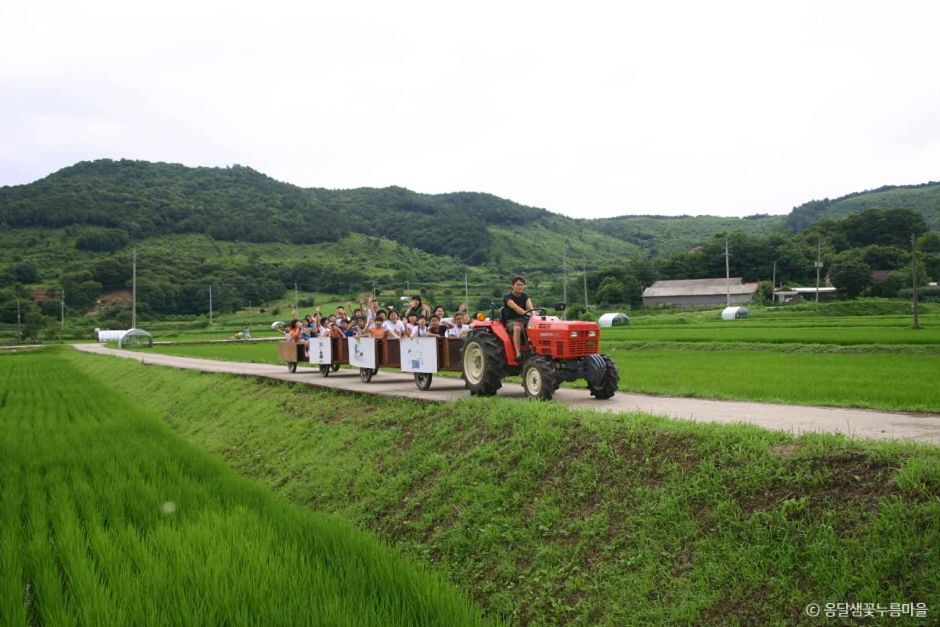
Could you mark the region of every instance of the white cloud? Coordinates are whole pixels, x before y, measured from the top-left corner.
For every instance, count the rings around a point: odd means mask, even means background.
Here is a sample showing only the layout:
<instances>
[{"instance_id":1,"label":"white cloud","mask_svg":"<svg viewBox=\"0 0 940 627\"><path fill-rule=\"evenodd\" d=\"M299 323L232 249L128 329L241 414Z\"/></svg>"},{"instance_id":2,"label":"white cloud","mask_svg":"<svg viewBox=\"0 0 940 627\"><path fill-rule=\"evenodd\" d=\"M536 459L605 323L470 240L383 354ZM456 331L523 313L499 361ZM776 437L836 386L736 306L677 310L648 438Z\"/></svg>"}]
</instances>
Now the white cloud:
<instances>
[{"instance_id":1,"label":"white cloud","mask_svg":"<svg viewBox=\"0 0 940 627\"><path fill-rule=\"evenodd\" d=\"M125 157L210 165L242 163L298 185L334 187L402 185L425 193L475 189L580 217L629 213L781 213L806 200L892 183L911 183L940 178L940 94L934 79L940 66L940 47L933 33L940 7L933 2L840 2L826 3L623 3L481 2L470 5L362 2L344 7L289 2L262 9L259 4L170 2L148 8L126 3L5 3L0 10L0 184L23 183L82 158Z\"/></svg>"}]
</instances>

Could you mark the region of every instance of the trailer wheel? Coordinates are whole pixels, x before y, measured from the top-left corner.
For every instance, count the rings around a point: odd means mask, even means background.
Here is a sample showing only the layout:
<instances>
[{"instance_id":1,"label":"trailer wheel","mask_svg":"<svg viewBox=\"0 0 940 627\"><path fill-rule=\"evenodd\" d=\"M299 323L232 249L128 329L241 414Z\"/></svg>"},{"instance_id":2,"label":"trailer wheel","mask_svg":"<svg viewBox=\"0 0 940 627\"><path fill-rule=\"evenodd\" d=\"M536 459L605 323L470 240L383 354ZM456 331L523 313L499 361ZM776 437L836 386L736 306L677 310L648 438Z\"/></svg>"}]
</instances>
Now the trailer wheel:
<instances>
[{"instance_id":1,"label":"trailer wheel","mask_svg":"<svg viewBox=\"0 0 940 627\"><path fill-rule=\"evenodd\" d=\"M295 373L297 369L297 362L288 362L287 364L289 373Z\"/></svg>"},{"instance_id":2,"label":"trailer wheel","mask_svg":"<svg viewBox=\"0 0 940 627\"><path fill-rule=\"evenodd\" d=\"M327 377L328 377L330 373L331 367L330 365L320 365L319 367L319 371L322 376Z\"/></svg>"},{"instance_id":3,"label":"trailer wheel","mask_svg":"<svg viewBox=\"0 0 940 627\"><path fill-rule=\"evenodd\" d=\"M526 396L533 399L550 401L557 387L553 365L546 357L533 357L525 363L522 374L523 386Z\"/></svg>"},{"instance_id":4,"label":"trailer wheel","mask_svg":"<svg viewBox=\"0 0 940 627\"><path fill-rule=\"evenodd\" d=\"M340 364L336 363L338 364L332 364L331 369L332 372L337 372L340 368Z\"/></svg>"},{"instance_id":5,"label":"trailer wheel","mask_svg":"<svg viewBox=\"0 0 940 627\"><path fill-rule=\"evenodd\" d=\"M369 368L360 368L359 373L360 378L362 382L366 383L370 382L374 373L374 370Z\"/></svg>"},{"instance_id":6,"label":"trailer wheel","mask_svg":"<svg viewBox=\"0 0 940 627\"><path fill-rule=\"evenodd\" d=\"M472 396L492 396L502 387L502 378L506 365L506 361L501 342L490 332L478 332L467 336L464 343L463 354L463 372L466 384Z\"/></svg>"},{"instance_id":7,"label":"trailer wheel","mask_svg":"<svg viewBox=\"0 0 940 627\"><path fill-rule=\"evenodd\" d=\"M619 373L616 364L612 358L605 355L601 355L605 362L607 374L602 384L596 387L589 383L590 394L598 400L605 400L614 396L619 386Z\"/></svg>"},{"instance_id":8,"label":"trailer wheel","mask_svg":"<svg viewBox=\"0 0 940 627\"><path fill-rule=\"evenodd\" d=\"M433 374L429 373L415 373L414 376L416 385L418 389L424 391L429 389L431 385Z\"/></svg>"}]
</instances>

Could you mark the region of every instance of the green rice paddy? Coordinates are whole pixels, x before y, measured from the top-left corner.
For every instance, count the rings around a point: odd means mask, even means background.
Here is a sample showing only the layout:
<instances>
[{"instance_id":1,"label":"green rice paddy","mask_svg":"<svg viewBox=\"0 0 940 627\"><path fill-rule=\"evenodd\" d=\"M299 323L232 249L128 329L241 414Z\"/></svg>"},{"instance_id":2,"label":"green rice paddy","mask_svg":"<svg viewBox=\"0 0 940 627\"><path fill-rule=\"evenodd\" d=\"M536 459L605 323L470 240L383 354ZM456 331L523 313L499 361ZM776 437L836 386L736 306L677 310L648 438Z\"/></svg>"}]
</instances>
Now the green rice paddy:
<instances>
[{"instance_id":1,"label":"green rice paddy","mask_svg":"<svg viewBox=\"0 0 940 627\"><path fill-rule=\"evenodd\" d=\"M677 342L722 342L840 344L844 345L861 344L869 345L880 344L902 345L907 344L940 344L940 326L932 317L930 326L917 330L911 330L909 318L904 325L874 324L865 324L866 320L855 320L853 324L833 324L829 319L816 325L815 320L784 324L754 324L759 321L747 320L684 325L640 326L605 330L604 339L611 342L647 342L654 341Z\"/></svg>"},{"instance_id":2,"label":"green rice paddy","mask_svg":"<svg viewBox=\"0 0 940 627\"><path fill-rule=\"evenodd\" d=\"M46 351L0 357L0 625L395 625L482 624L481 614L462 593L343 520L297 507L244 478L173 433L156 413L142 407L136 394L125 396L110 389L107 378L89 376L61 353Z\"/></svg>"}]
</instances>

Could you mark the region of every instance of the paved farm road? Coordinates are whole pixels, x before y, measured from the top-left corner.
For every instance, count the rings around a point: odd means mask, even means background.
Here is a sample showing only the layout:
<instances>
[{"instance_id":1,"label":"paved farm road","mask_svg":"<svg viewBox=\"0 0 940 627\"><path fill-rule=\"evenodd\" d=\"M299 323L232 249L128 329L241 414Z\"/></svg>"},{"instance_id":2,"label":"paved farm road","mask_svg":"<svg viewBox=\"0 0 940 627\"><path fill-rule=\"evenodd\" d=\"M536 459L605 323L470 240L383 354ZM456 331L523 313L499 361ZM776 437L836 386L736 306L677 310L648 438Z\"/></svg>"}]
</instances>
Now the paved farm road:
<instances>
[{"instance_id":1,"label":"paved farm road","mask_svg":"<svg viewBox=\"0 0 940 627\"><path fill-rule=\"evenodd\" d=\"M751 402L709 400L622 393L607 401L596 401L584 390L562 388L555 393L555 400L577 409L617 412L637 411L687 420L728 423L739 422L797 434L805 432L834 432L856 437L878 439L898 439L940 445L940 414L912 414L850 409ZM415 386L413 376L390 370L382 370L367 384L360 381L357 370L345 368L327 377L308 369L301 369L295 374L288 373L285 365L259 364L202 359L110 349L98 344L78 344L74 347L82 351L138 360L144 363L210 372L258 376L350 391L437 401L448 401L466 397L467 393L459 379L436 376L429 391L421 392ZM501 396L524 398L520 384L508 382L500 392Z\"/></svg>"}]
</instances>

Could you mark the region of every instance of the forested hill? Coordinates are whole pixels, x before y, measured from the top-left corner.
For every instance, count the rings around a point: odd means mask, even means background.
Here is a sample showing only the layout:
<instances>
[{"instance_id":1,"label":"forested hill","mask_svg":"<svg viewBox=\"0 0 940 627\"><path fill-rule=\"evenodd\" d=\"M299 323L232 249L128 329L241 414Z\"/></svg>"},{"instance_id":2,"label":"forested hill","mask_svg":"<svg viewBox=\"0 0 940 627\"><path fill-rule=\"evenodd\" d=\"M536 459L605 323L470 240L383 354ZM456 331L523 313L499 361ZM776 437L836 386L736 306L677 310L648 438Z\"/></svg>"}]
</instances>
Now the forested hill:
<instances>
[{"instance_id":1,"label":"forested hill","mask_svg":"<svg viewBox=\"0 0 940 627\"><path fill-rule=\"evenodd\" d=\"M839 219L869 209L889 210L894 209L908 209L923 214L932 230L940 230L940 182L930 182L921 185L901 186L885 186L872 190L850 194L832 200L828 199L810 201L793 209L786 219L786 225L792 232L800 232L821 219Z\"/></svg>"},{"instance_id":2,"label":"forested hill","mask_svg":"<svg viewBox=\"0 0 940 627\"><path fill-rule=\"evenodd\" d=\"M100 160L72 165L31 184L0 188L0 225L10 229L74 227L84 231L77 246L92 250L118 250L131 241L167 235L206 234L218 241L305 244L335 242L352 233L385 238L428 253L453 257L466 264L507 266L517 257L545 267L556 266L562 250L567 248L571 257L592 262L611 261L633 253L660 255L684 251L721 231L736 230L757 234L782 227L781 217L756 219L696 217L667 218L635 216L605 220L577 220L487 194L463 192L433 195L416 193L400 187L342 190L306 189L275 180L248 167L208 168L125 160Z\"/></svg>"}]
</instances>

